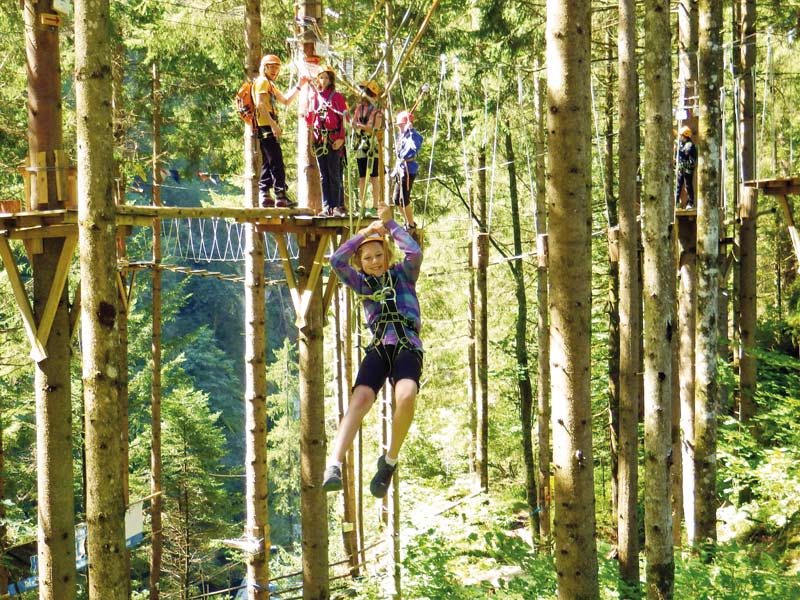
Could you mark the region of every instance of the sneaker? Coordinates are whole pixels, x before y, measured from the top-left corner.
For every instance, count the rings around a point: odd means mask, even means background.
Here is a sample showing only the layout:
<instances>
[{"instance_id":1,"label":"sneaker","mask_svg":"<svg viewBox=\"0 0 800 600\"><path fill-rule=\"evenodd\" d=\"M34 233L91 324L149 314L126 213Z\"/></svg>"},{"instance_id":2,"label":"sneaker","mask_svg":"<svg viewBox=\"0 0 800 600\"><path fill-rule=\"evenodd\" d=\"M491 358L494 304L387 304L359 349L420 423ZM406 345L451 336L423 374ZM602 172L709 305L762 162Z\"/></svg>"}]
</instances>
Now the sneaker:
<instances>
[{"instance_id":1,"label":"sneaker","mask_svg":"<svg viewBox=\"0 0 800 600\"><path fill-rule=\"evenodd\" d=\"M287 196L285 192L276 193L276 207L287 207L292 208L297 206L297 203L292 200Z\"/></svg>"},{"instance_id":2,"label":"sneaker","mask_svg":"<svg viewBox=\"0 0 800 600\"><path fill-rule=\"evenodd\" d=\"M347 215L347 211L342 207L336 207L332 209L332 216L339 218L345 218L349 215Z\"/></svg>"},{"instance_id":3,"label":"sneaker","mask_svg":"<svg viewBox=\"0 0 800 600\"><path fill-rule=\"evenodd\" d=\"M393 475L396 469L396 465L392 466L388 465L385 460L385 455L381 455L378 460L376 473L372 479L370 485L370 491L373 496L379 498L383 498L387 492Z\"/></svg>"},{"instance_id":4,"label":"sneaker","mask_svg":"<svg viewBox=\"0 0 800 600\"><path fill-rule=\"evenodd\" d=\"M259 203L262 208L270 208L275 206L275 200L268 191L267 193L259 193Z\"/></svg>"},{"instance_id":5,"label":"sneaker","mask_svg":"<svg viewBox=\"0 0 800 600\"><path fill-rule=\"evenodd\" d=\"M343 487L341 469L335 465L330 465L325 468L322 487L327 492L333 492L341 490Z\"/></svg>"},{"instance_id":6,"label":"sneaker","mask_svg":"<svg viewBox=\"0 0 800 600\"><path fill-rule=\"evenodd\" d=\"M319 217L330 217L334 216L333 211L333 210L327 207L325 207L316 215Z\"/></svg>"},{"instance_id":7,"label":"sneaker","mask_svg":"<svg viewBox=\"0 0 800 600\"><path fill-rule=\"evenodd\" d=\"M686 210L692 210L695 208L693 202L688 202L686 206Z\"/></svg>"}]
</instances>

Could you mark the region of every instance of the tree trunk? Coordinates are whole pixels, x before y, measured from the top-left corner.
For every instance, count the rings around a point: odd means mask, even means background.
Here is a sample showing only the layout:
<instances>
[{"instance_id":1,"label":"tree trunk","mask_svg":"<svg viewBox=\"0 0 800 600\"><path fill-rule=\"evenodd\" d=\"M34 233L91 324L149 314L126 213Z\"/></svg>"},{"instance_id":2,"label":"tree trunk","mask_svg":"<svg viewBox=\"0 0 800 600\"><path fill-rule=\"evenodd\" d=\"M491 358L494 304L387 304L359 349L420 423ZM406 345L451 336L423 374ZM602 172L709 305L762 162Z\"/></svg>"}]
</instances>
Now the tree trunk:
<instances>
[{"instance_id":1,"label":"tree trunk","mask_svg":"<svg viewBox=\"0 0 800 600\"><path fill-rule=\"evenodd\" d=\"M70 347L67 286L59 300L46 349L47 357L35 364L38 524L38 572L41 600L73 599L76 594L72 471ZM55 168L55 153L62 150L61 78L58 29L40 27L39 16L50 11L48 3L27 0L24 5L28 83L28 126L29 160L32 168ZM40 322L58 269L59 258L66 239L53 238L43 240L41 250L31 256L33 275L33 309L35 321ZM39 177L32 177L30 204L33 209L59 208L56 179L61 173L48 170L41 189L37 184Z\"/></svg>"},{"instance_id":2,"label":"tree trunk","mask_svg":"<svg viewBox=\"0 0 800 600\"><path fill-rule=\"evenodd\" d=\"M551 491L550 475L551 455L550 430L551 416L550 393L550 348L548 276L547 239L547 216L544 153L545 143L545 90L542 77L537 75L534 79L536 108L535 179L536 185L534 219L535 230L537 237L537 336L538 344L537 377L538 384L537 395L538 416L537 439L539 458L538 485L538 506L541 512L540 525L541 543L550 549Z\"/></svg>"},{"instance_id":3,"label":"tree trunk","mask_svg":"<svg viewBox=\"0 0 800 600\"><path fill-rule=\"evenodd\" d=\"M696 220L679 214L675 224L678 229L677 269L678 273L678 288L677 311L675 317L680 333L673 342L673 371L672 454L673 458L671 496L673 524L673 542L677 547L681 542L681 521L685 516L687 531L694 531L692 508L694 504L693 457L694 431L694 353L696 285ZM678 6L678 124L688 123L696 133L697 89L698 74L697 69L698 17L697 0L680 0ZM673 166L677 156L673 150ZM673 167L673 177L678 174Z\"/></svg>"},{"instance_id":4,"label":"tree trunk","mask_svg":"<svg viewBox=\"0 0 800 600\"><path fill-rule=\"evenodd\" d=\"M620 355L617 528L620 578L634 598L639 596L638 476L639 368L640 361L639 342L641 336L639 272L639 226L637 221L638 119L638 95L635 52L636 44L636 20L634 0L619 0L618 60L619 108L618 166L619 170L619 282Z\"/></svg>"},{"instance_id":5,"label":"tree trunk","mask_svg":"<svg viewBox=\"0 0 800 600\"><path fill-rule=\"evenodd\" d=\"M558 596L562 600L594 599L599 597L595 520L590 380L591 332L591 140L590 65L591 22L590 3L586 0L548 0L546 29L549 139L547 193L550 220L549 237L552 396L560 399L553 407L553 462L555 469L555 516L554 527Z\"/></svg>"},{"instance_id":6,"label":"tree trunk","mask_svg":"<svg viewBox=\"0 0 800 600\"><path fill-rule=\"evenodd\" d=\"M89 559L89 597L93 600L114 600L127 598L128 580L125 557L124 503L122 475L122 448L121 413L118 400L119 352L118 327L116 309L118 294L116 282L116 228L113 198L113 139L111 105L112 83L109 5L107 0L88 1L82 0L75 5L76 93L80 256L82 318L83 376L85 411L87 478L87 548Z\"/></svg>"},{"instance_id":7,"label":"tree trunk","mask_svg":"<svg viewBox=\"0 0 800 600\"><path fill-rule=\"evenodd\" d=\"M716 544L716 516L717 500L716 487L717 409L718 392L717 381L717 352L720 224L719 205L722 184L721 171L721 116L720 91L722 67L722 0L699 0L700 24L699 40L700 122L699 185L697 222L698 264L695 411L696 511L696 531L695 544Z\"/></svg>"},{"instance_id":8,"label":"tree trunk","mask_svg":"<svg viewBox=\"0 0 800 600\"><path fill-rule=\"evenodd\" d=\"M488 321L488 298L487 279L488 257L487 205L486 182L486 155L484 145L478 149L478 176L476 189L477 211L479 230L474 241L476 272L476 302L477 324L476 331L477 401L476 405L477 423L476 467L479 487L484 491L488 491Z\"/></svg>"},{"instance_id":9,"label":"tree trunk","mask_svg":"<svg viewBox=\"0 0 800 600\"><path fill-rule=\"evenodd\" d=\"M756 241L757 189L740 184L740 194L739 216L741 221L739 233L740 263L739 292L739 367L740 385L739 418L744 423L748 423L755 414L756 360L751 351L756 345L757 311L756 284L757 259L756 252ZM744 182L756 178L756 139L753 119L756 98L755 75L756 47L756 33L755 28L756 0L739 0L740 17L737 62L740 85L738 110L740 120L738 124L741 159L740 181Z\"/></svg>"},{"instance_id":10,"label":"tree trunk","mask_svg":"<svg viewBox=\"0 0 800 600\"><path fill-rule=\"evenodd\" d=\"M477 343L476 330L476 307L477 303L476 282L476 268L473 244L471 239L468 251L469 277L468 288L469 292L468 303L468 333L469 341L467 349L468 369L467 395L470 433L471 439L469 449L469 462L470 474L477 477L477 448L478 444L477 425L477 413L478 395L476 347ZM470 215L475 214L470 205Z\"/></svg>"},{"instance_id":11,"label":"tree trunk","mask_svg":"<svg viewBox=\"0 0 800 600\"><path fill-rule=\"evenodd\" d=\"M608 298L607 303L608 325L608 389L611 480L611 515L617 514L618 492L618 458L619 412L620 358L619 269L619 233L618 208L617 199L614 194L614 122L613 115L617 108L614 102L613 86L615 78L613 68L613 47L611 43L611 29L606 29L606 78L604 152L603 156L604 192L606 205L608 252Z\"/></svg>"},{"instance_id":12,"label":"tree trunk","mask_svg":"<svg viewBox=\"0 0 800 600\"><path fill-rule=\"evenodd\" d=\"M670 243L670 226L672 214L672 166L670 125L672 121L669 1L647 0L645 7L645 48L644 55L645 123L643 217L644 275L644 316L645 480L645 519L647 598L652 599L672 599L674 583L674 564L670 496L672 369L671 343L675 328L672 320L674 296Z\"/></svg>"},{"instance_id":13,"label":"tree trunk","mask_svg":"<svg viewBox=\"0 0 800 600\"><path fill-rule=\"evenodd\" d=\"M305 325L299 330L299 349L301 420L301 509L302 531L303 598L307 600L325 600L329 597L328 566L328 528L320 524L327 524L327 506L326 495L320 484L322 480L326 457L324 405L322 303L321 280L308 292L312 294ZM311 270L319 239L300 245L300 265L305 269L298 279L298 285L305 287Z\"/></svg>"},{"instance_id":14,"label":"tree trunk","mask_svg":"<svg viewBox=\"0 0 800 600\"><path fill-rule=\"evenodd\" d=\"M267 497L268 493L267 470L267 434L266 329L264 265L264 237L252 223L245 226L245 412L245 507L246 511L245 536L258 541L258 551L246 554L247 582L247 600L268 600L269 556L271 543ZM248 78L254 78L257 74L261 51L260 40L261 21L259 0L247 0L245 10L245 62ZM258 207L257 174L260 163L257 140L249 126L245 126L244 143L245 176L244 205L248 207Z\"/></svg>"},{"instance_id":15,"label":"tree trunk","mask_svg":"<svg viewBox=\"0 0 800 600\"><path fill-rule=\"evenodd\" d=\"M349 298L350 290L345 286L339 285L334 297L334 308L336 343L338 417L339 421L345 416L350 391L353 387L351 342L352 338L351 315ZM358 531L355 501L354 466L354 453L352 445L347 452L343 470L342 519L342 537L344 550L350 564L350 574L354 577L359 576L358 539Z\"/></svg>"},{"instance_id":16,"label":"tree trunk","mask_svg":"<svg viewBox=\"0 0 800 600\"><path fill-rule=\"evenodd\" d=\"M298 206L311 209L315 214L320 211L322 207L320 175L318 164L312 152L310 141L311 131L304 117L309 109L308 105L309 95L304 92L299 95L298 108L297 170L298 176L297 184ZM307 19L321 26L323 18L323 3L315 0L304 0L296 4L295 16L299 23ZM316 56L317 35L312 28L304 27L300 35L302 42L302 51L305 57ZM391 57L385 59L391 63Z\"/></svg>"},{"instance_id":17,"label":"tree trunk","mask_svg":"<svg viewBox=\"0 0 800 600\"><path fill-rule=\"evenodd\" d=\"M248 600L264 600L268 599L270 532L268 517L267 490L267 431L266 398L267 394L266 375L266 335L263 234L256 231L254 225L246 225L245 232L245 370L246 379L245 402L245 424L246 446L245 452L246 486L245 494L246 512L245 536L260 542L259 551L246 554L248 586Z\"/></svg>"},{"instance_id":18,"label":"tree trunk","mask_svg":"<svg viewBox=\"0 0 800 600\"><path fill-rule=\"evenodd\" d=\"M149 600L158 600L160 593L160 583L163 535L162 524L162 512L163 500L161 496L162 484L161 407L162 317L161 228L161 219L154 219L152 227L153 241L152 296L152 360L151 412L150 492L153 496L151 503L151 548L149 582ZM161 149L161 96L158 66L155 62L152 67L153 79L152 200L154 206L161 206L160 188L162 181L160 161Z\"/></svg>"},{"instance_id":19,"label":"tree trunk","mask_svg":"<svg viewBox=\"0 0 800 600\"><path fill-rule=\"evenodd\" d=\"M536 471L532 440L533 412L533 396L529 365L527 345L527 320L528 314L524 272L524 262L522 258L522 246L519 209L519 202L516 177L515 155L510 130L505 133L505 144L509 175L509 189L514 247L514 255L519 258L509 263L515 282L515 294L518 306L515 333L515 353L517 365L517 382L519 395L523 453L526 472L526 497L528 505L531 531L535 546L539 545L540 513L537 508Z\"/></svg>"},{"instance_id":20,"label":"tree trunk","mask_svg":"<svg viewBox=\"0 0 800 600\"><path fill-rule=\"evenodd\" d=\"M119 336L119 399L121 415L122 447L122 466L123 498L126 508L130 503L130 489L129 474L130 470L129 419L128 324L128 304L127 285L129 273L127 269L120 269L119 278L123 285L118 291L117 313ZM124 72L123 68L125 47L117 34L117 41L114 45L114 51L112 81L112 106L115 155L114 168L114 202L116 206L125 205L125 179L120 170L120 151L124 144L125 135L123 105L124 95ZM117 263L127 262L126 249L126 239L123 231L118 228L116 241L117 255ZM125 557L125 571L130 572L131 550L126 548ZM127 582L127 595L131 596L131 582L130 577Z\"/></svg>"},{"instance_id":21,"label":"tree trunk","mask_svg":"<svg viewBox=\"0 0 800 600\"><path fill-rule=\"evenodd\" d=\"M695 404L695 338L696 284L697 280L696 265L696 255L697 233L695 219L680 215L676 221L679 243L678 319L679 337L678 344L679 414L680 438L680 459L682 496L682 510L673 510L673 528L680 531L680 518L684 519L687 536L687 540L692 541L695 532L694 519L695 485L694 474L695 461L694 454L695 435L694 426ZM676 462L675 471L680 467Z\"/></svg>"}]
</instances>

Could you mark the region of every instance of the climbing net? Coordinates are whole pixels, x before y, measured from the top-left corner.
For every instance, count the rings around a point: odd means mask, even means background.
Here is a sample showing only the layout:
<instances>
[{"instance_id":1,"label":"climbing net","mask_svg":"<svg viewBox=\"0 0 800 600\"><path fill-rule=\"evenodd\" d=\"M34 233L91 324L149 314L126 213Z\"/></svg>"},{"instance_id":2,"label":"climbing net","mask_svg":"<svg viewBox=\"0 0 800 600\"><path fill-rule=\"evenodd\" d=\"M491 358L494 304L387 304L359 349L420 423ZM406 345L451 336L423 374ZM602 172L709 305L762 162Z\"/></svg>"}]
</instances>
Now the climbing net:
<instances>
[{"instance_id":1,"label":"climbing net","mask_svg":"<svg viewBox=\"0 0 800 600\"><path fill-rule=\"evenodd\" d=\"M239 262L245 259L245 224L226 219L216 218L191 218L179 219L164 220L161 237L162 249L162 260L201 262ZM281 260L276 239L270 234L264 233L265 262L276 262ZM291 259L298 259L299 249L295 237L284 233L287 238L287 249Z\"/></svg>"}]
</instances>

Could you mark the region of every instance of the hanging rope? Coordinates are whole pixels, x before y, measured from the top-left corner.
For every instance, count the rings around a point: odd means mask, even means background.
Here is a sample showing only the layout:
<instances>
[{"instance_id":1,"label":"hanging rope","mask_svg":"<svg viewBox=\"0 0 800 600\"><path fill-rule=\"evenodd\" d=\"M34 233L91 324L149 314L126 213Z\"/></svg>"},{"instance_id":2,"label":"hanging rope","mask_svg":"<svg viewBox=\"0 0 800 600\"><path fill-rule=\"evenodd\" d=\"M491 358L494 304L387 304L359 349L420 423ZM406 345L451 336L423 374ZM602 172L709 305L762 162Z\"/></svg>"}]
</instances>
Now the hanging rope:
<instances>
[{"instance_id":1,"label":"hanging rope","mask_svg":"<svg viewBox=\"0 0 800 600\"><path fill-rule=\"evenodd\" d=\"M411 52L414 49L429 25L431 17L438 6L440 0L433 0L433 1L416 35L409 46L402 52L392 75L387 84L385 93L389 93L397 81L399 75L406 63Z\"/></svg>"},{"instance_id":2,"label":"hanging rope","mask_svg":"<svg viewBox=\"0 0 800 600\"><path fill-rule=\"evenodd\" d=\"M424 202L423 213L421 221L423 229L426 221L428 203L434 156L437 138L443 83L446 73L446 67L447 57L443 54L440 58L441 61L440 76L438 89L433 132L432 137L430 158L428 168Z\"/></svg>"}]
</instances>

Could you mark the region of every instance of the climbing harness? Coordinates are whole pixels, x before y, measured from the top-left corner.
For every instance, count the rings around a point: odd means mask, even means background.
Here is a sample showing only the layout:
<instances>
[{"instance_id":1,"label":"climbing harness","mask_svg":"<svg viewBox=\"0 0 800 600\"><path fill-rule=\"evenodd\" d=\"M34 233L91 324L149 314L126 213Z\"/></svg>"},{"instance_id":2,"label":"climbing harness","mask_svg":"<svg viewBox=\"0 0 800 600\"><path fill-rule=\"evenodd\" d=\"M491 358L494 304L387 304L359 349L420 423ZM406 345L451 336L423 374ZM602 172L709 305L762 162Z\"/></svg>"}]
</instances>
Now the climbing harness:
<instances>
[{"instance_id":1,"label":"climbing harness","mask_svg":"<svg viewBox=\"0 0 800 600\"><path fill-rule=\"evenodd\" d=\"M312 145L312 152L314 156L318 158L327 155L331 150L331 142L330 137L341 131L344 117L344 113L333 108L330 100L333 96L333 92L327 100L319 91L316 96L320 105L314 111L316 116L314 120L313 133L314 142ZM328 120L328 113L329 111L338 117L339 126L335 128L329 128L324 126Z\"/></svg>"},{"instance_id":2,"label":"climbing harness","mask_svg":"<svg viewBox=\"0 0 800 600\"><path fill-rule=\"evenodd\" d=\"M393 325L397 338L397 346L416 353L421 354L422 350L414 345L408 338L408 329L418 335L417 327L414 321L399 312L396 301L395 278L390 270L380 276L368 275L365 279L366 284L373 290L372 294L356 294L363 299L368 299L380 304L381 312L377 319L369 325L373 338L369 345L364 350L368 351L382 347L382 340L389 325Z\"/></svg>"}]
</instances>

